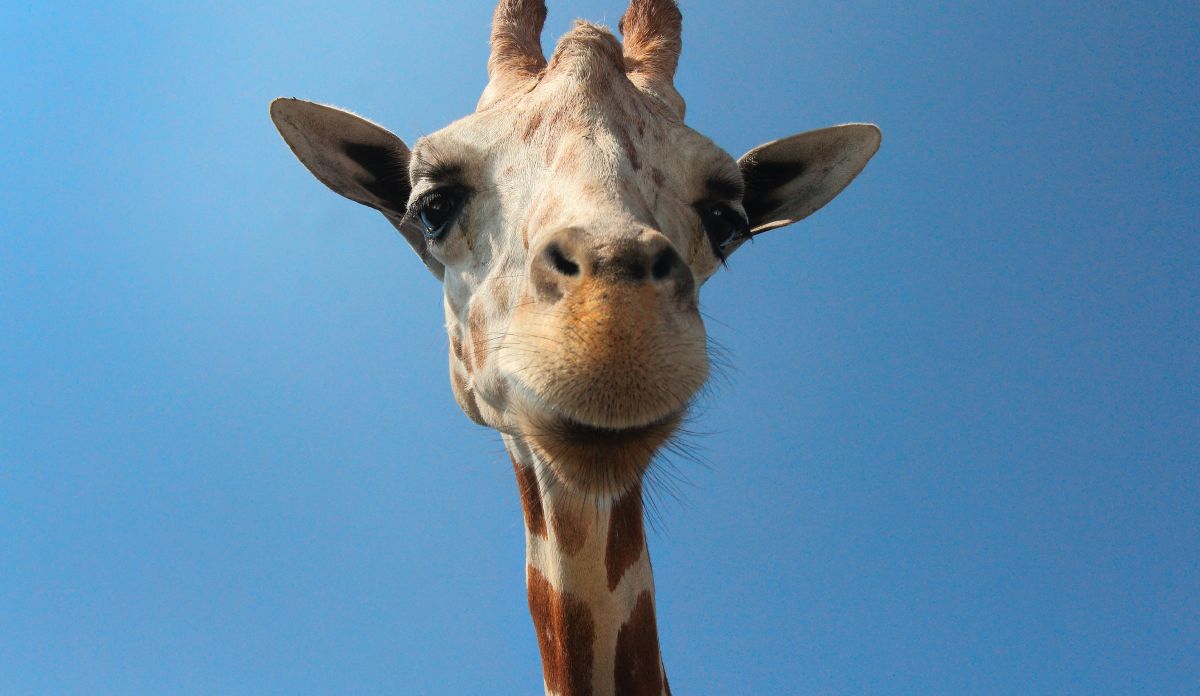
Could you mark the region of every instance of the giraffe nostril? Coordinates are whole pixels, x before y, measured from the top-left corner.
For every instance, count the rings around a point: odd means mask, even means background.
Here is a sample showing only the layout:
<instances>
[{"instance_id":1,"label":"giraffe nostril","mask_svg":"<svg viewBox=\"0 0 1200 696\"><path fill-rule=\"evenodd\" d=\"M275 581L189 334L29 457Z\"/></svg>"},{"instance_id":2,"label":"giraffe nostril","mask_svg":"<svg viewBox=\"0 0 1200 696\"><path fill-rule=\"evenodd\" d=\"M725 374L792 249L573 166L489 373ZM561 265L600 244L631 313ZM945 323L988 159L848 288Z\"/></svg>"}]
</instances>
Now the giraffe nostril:
<instances>
[{"instance_id":1,"label":"giraffe nostril","mask_svg":"<svg viewBox=\"0 0 1200 696\"><path fill-rule=\"evenodd\" d=\"M546 250L545 254L552 268L560 274L569 277L573 277L579 274L580 270L579 265L566 256L566 255L558 244L550 244Z\"/></svg>"},{"instance_id":2,"label":"giraffe nostril","mask_svg":"<svg viewBox=\"0 0 1200 696\"><path fill-rule=\"evenodd\" d=\"M678 266L682 264L682 261L676 252L668 246L660 252L656 258L651 268L651 274L654 280L661 281L670 277Z\"/></svg>"}]
</instances>

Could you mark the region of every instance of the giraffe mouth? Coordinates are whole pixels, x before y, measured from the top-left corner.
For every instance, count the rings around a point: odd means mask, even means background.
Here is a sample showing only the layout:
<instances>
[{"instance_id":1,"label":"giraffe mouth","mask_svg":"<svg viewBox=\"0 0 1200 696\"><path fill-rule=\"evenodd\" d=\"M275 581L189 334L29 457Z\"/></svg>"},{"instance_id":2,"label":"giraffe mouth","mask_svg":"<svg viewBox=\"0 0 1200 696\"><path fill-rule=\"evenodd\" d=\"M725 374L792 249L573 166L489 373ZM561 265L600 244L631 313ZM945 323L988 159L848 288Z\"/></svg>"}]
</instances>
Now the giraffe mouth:
<instances>
[{"instance_id":1,"label":"giraffe mouth","mask_svg":"<svg viewBox=\"0 0 1200 696\"><path fill-rule=\"evenodd\" d=\"M518 428L521 434L561 481L574 491L593 496L618 496L639 482L658 451L675 435L684 418L685 409L681 409L650 423L633 427L611 428L586 424L561 414L526 412Z\"/></svg>"},{"instance_id":2,"label":"giraffe mouth","mask_svg":"<svg viewBox=\"0 0 1200 696\"><path fill-rule=\"evenodd\" d=\"M666 431L667 436L672 435L682 419L682 412L675 412L654 422L641 426L622 428L613 428L589 425L565 416L559 416L556 423L551 426L552 436L584 446L592 447L623 446L633 442L653 439Z\"/></svg>"}]
</instances>

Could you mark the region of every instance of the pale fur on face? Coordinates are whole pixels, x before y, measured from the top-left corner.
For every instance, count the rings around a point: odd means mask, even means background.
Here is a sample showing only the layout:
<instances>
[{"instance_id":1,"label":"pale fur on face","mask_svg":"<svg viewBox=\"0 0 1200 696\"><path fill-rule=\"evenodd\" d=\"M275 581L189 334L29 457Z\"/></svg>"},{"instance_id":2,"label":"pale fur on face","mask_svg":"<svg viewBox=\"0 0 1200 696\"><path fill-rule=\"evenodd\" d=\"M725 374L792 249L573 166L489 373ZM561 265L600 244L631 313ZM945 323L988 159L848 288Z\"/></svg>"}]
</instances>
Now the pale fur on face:
<instances>
[{"instance_id":1,"label":"pale fur on face","mask_svg":"<svg viewBox=\"0 0 1200 696\"><path fill-rule=\"evenodd\" d=\"M445 265L446 316L456 396L468 415L501 430L519 429L513 396L538 409L566 409L576 418L580 405L546 403L546 382L554 379L556 347L579 337L546 338L547 324L561 319L557 310L534 303L528 270L530 249L537 247L540 236L569 226L581 229L599 245L651 231L662 233L682 258L696 281L682 309L666 308L654 321L657 327L638 355L621 356L632 382L645 386L634 399L641 403L654 396L643 412L620 393L622 380L610 378L596 404L582 409L592 425L613 428L642 426L683 409L707 376L706 339L698 313L698 289L720 266L693 206L712 197L711 180L741 183L736 161L706 137L689 128L657 98L638 89L626 76L619 43L605 28L582 23L562 39L547 69L532 89L511 95L419 141L413 150L411 201L445 182L425 178L430 169L456 170L455 180L473 192L443 240L430 243L430 253ZM660 363L665 369L637 370L639 361ZM584 340L590 353L603 352L603 347ZM725 201L741 214L739 202ZM626 312L631 305L610 310Z\"/></svg>"}]
</instances>

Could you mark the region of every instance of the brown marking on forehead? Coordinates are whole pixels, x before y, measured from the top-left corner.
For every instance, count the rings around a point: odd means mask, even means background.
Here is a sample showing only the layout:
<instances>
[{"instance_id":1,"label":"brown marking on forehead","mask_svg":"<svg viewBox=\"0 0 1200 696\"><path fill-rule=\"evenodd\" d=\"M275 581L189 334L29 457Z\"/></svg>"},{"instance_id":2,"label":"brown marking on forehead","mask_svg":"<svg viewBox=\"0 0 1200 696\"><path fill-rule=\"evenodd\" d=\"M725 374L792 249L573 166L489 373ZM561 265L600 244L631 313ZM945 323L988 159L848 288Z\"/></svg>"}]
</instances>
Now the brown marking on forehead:
<instances>
[{"instance_id":1,"label":"brown marking on forehead","mask_svg":"<svg viewBox=\"0 0 1200 696\"><path fill-rule=\"evenodd\" d=\"M614 669L615 693L625 696L661 696L664 682L661 664L653 599L649 591L644 591L640 594L630 617L618 632Z\"/></svg>"},{"instance_id":2,"label":"brown marking on forehead","mask_svg":"<svg viewBox=\"0 0 1200 696\"><path fill-rule=\"evenodd\" d=\"M559 104L554 106L548 118L543 121L542 131L546 134L544 145L543 159L546 166L550 166L557 156L562 142L572 131L578 130L578 122L567 104Z\"/></svg>"},{"instance_id":3,"label":"brown marking on forehead","mask_svg":"<svg viewBox=\"0 0 1200 696\"><path fill-rule=\"evenodd\" d=\"M552 137L559 135L562 131L566 130L567 124L570 120L570 116L569 111L565 108L557 108L552 112L547 127Z\"/></svg>"},{"instance_id":4,"label":"brown marking on forehead","mask_svg":"<svg viewBox=\"0 0 1200 696\"><path fill-rule=\"evenodd\" d=\"M605 554L608 586L610 591L614 591L625 573L641 556L645 543L642 513L641 484L629 491L613 505Z\"/></svg>"},{"instance_id":5,"label":"brown marking on forehead","mask_svg":"<svg viewBox=\"0 0 1200 696\"><path fill-rule=\"evenodd\" d=\"M542 657L544 680L548 690L564 696L592 696L594 621L586 604L568 593L558 593L537 569L528 564L527 569L528 600Z\"/></svg>"},{"instance_id":6,"label":"brown marking on forehead","mask_svg":"<svg viewBox=\"0 0 1200 696\"><path fill-rule=\"evenodd\" d=\"M632 168L635 172L641 170L641 159L636 145L631 137L627 128L624 123L617 123L614 128L614 133L618 140Z\"/></svg>"},{"instance_id":7,"label":"brown marking on forehead","mask_svg":"<svg viewBox=\"0 0 1200 696\"><path fill-rule=\"evenodd\" d=\"M592 525L588 515L581 505L572 505L570 500L564 498L551 508L551 520L557 542L562 552L569 556L574 554L580 550L586 541Z\"/></svg>"},{"instance_id":8,"label":"brown marking on forehead","mask_svg":"<svg viewBox=\"0 0 1200 696\"><path fill-rule=\"evenodd\" d=\"M657 167L651 167L651 178L656 187L660 188L666 186L666 177L663 171Z\"/></svg>"},{"instance_id":9,"label":"brown marking on forehead","mask_svg":"<svg viewBox=\"0 0 1200 696\"><path fill-rule=\"evenodd\" d=\"M477 299L471 305L469 314L468 327L472 348L473 359L476 367L482 369L487 362L487 334L484 311L482 302Z\"/></svg>"},{"instance_id":10,"label":"brown marking on forehead","mask_svg":"<svg viewBox=\"0 0 1200 696\"><path fill-rule=\"evenodd\" d=\"M451 369L452 388L456 401L467 416L474 422L482 425L486 425L479 410L475 395L464 375L457 370Z\"/></svg>"},{"instance_id":11,"label":"brown marking on forehead","mask_svg":"<svg viewBox=\"0 0 1200 696\"><path fill-rule=\"evenodd\" d=\"M543 111L535 111L533 115L528 121L522 136L522 141L527 144L532 141L541 126L544 116Z\"/></svg>"},{"instance_id":12,"label":"brown marking on forehead","mask_svg":"<svg viewBox=\"0 0 1200 696\"><path fill-rule=\"evenodd\" d=\"M521 464L510 454L519 489L526 527L529 532L544 539L548 537L540 490L536 475L532 467Z\"/></svg>"},{"instance_id":13,"label":"brown marking on forehead","mask_svg":"<svg viewBox=\"0 0 1200 696\"><path fill-rule=\"evenodd\" d=\"M557 170L561 173L568 174L575 172L583 158L583 145L579 140L571 139L562 143L556 155Z\"/></svg>"}]
</instances>

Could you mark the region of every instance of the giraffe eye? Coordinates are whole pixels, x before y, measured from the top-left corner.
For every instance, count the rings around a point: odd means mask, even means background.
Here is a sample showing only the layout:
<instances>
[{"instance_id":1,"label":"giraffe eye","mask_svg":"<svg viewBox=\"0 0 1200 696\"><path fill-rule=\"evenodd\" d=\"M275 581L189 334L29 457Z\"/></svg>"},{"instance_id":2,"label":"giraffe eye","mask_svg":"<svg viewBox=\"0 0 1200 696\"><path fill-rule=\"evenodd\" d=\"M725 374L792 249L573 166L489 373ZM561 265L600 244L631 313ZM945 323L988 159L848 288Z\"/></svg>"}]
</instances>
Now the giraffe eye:
<instances>
[{"instance_id":1,"label":"giraffe eye","mask_svg":"<svg viewBox=\"0 0 1200 696\"><path fill-rule=\"evenodd\" d=\"M425 238L432 241L441 240L461 210L466 197L465 189L455 186L447 186L430 192L419 199L413 206L415 215L423 225Z\"/></svg>"},{"instance_id":2,"label":"giraffe eye","mask_svg":"<svg viewBox=\"0 0 1200 696\"><path fill-rule=\"evenodd\" d=\"M697 204L696 208L713 250L714 255L723 262L725 258L725 250L733 243L747 235L749 231L749 226L745 219L729 206L723 203L710 201Z\"/></svg>"}]
</instances>

